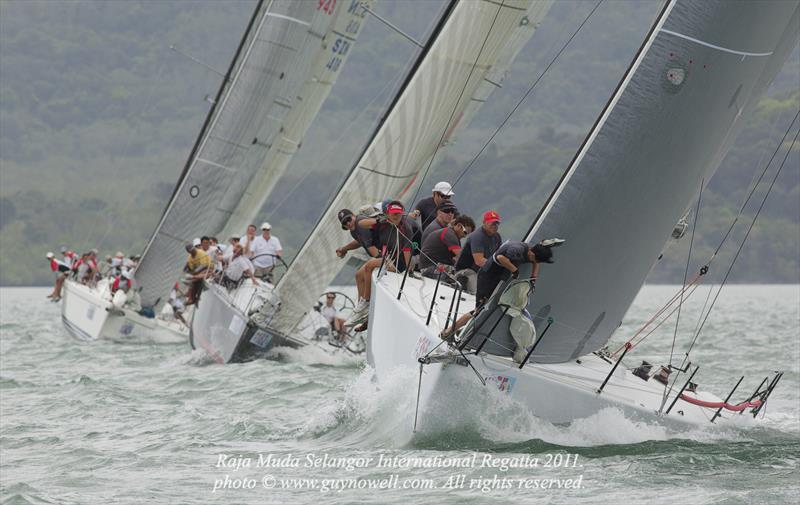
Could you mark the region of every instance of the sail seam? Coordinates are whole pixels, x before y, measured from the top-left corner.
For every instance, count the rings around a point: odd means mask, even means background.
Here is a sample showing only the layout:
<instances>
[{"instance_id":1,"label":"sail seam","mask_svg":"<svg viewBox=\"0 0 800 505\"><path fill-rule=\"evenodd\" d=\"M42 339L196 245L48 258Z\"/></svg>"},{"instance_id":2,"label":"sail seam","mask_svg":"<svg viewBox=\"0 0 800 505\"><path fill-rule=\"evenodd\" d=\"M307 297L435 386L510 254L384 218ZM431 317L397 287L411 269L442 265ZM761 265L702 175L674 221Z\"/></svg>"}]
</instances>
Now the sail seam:
<instances>
[{"instance_id":1,"label":"sail seam","mask_svg":"<svg viewBox=\"0 0 800 505\"><path fill-rule=\"evenodd\" d=\"M675 36L701 45L707 47L721 51L742 56L750 56L759 57L770 56L774 53L772 51L760 53L739 51L712 44L677 32L662 28L660 32Z\"/></svg>"}]
</instances>

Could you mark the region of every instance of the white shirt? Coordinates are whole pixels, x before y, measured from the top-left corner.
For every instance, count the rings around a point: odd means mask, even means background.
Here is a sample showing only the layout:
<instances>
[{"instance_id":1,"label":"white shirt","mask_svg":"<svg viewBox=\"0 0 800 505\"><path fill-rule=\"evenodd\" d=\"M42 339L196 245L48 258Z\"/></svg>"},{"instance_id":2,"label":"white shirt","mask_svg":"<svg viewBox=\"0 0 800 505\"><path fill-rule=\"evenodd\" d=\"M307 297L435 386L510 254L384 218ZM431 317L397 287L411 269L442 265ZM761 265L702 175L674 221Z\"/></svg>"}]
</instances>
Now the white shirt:
<instances>
[{"instance_id":1,"label":"white shirt","mask_svg":"<svg viewBox=\"0 0 800 505\"><path fill-rule=\"evenodd\" d=\"M240 238L239 244L242 246L243 250L247 251L248 241L248 237L249 236L245 235L241 237ZM260 237L256 236L255 236L253 240L254 241L258 238ZM250 251L252 251L252 243L250 246ZM250 257L252 257L252 254L250 254Z\"/></svg>"},{"instance_id":2,"label":"white shirt","mask_svg":"<svg viewBox=\"0 0 800 505\"><path fill-rule=\"evenodd\" d=\"M225 276L234 281L239 281L248 269L252 274L254 270L253 265L249 259L242 255L240 255L232 260L225 271Z\"/></svg>"},{"instance_id":3,"label":"white shirt","mask_svg":"<svg viewBox=\"0 0 800 505\"><path fill-rule=\"evenodd\" d=\"M338 316L339 312L335 307L331 306L323 305L320 310L321 315L330 323Z\"/></svg>"},{"instance_id":4,"label":"white shirt","mask_svg":"<svg viewBox=\"0 0 800 505\"><path fill-rule=\"evenodd\" d=\"M265 268L274 266L275 262L275 258L273 256L282 251L282 247L278 238L272 235L269 240L265 240L262 236L258 236L253 242L251 247L253 262L254 266L258 268Z\"/></svg>"}]
</instances>

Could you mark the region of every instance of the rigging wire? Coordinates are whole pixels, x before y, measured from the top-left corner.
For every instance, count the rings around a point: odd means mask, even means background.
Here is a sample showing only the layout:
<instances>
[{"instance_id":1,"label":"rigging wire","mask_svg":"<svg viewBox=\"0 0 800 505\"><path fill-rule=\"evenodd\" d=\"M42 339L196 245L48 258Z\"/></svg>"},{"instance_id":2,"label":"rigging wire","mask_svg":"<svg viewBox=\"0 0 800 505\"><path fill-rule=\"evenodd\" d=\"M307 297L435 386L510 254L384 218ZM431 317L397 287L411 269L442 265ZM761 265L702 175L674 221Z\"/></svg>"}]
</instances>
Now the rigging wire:
<instances>
[{"instance_id":1,"label":"rigging wire","mask_svg":"<svg viewBox=\"0 0 800 505\"><path fill-rule=\"evenodd\" d=\"M680 368L684 368L685 363L697 340L733 268L768 198L800 134L800 130L798 130L793 139L764 196L749 226L741 243L738 248L720 285L704 317L701 312L702 321L697 329L691 342L683 358ZM671 384L668 394L671 392L680 373L680 370ZM776 150L776 154L783 143L782 141ZM787 131L791 130L794 120ZM795 119L799 116L795 115ZM800 110L797 114L800 115Z\"/></svg>"},{"instance_id":2,"label":"rigging wire","mask_svg":"<svg viewBox=\"0 0 800 505\"><path fill-rule=\"evenodd\" d=\"M677 335L681 313L681 308L684 302L684 296L693 246L700 209L702 199L703 187L705 183L705 178L703 178L701 182L696 209L692 228L692 232L690 240L682 286L683 286L680 295L680 301L677 307L677 315L670 355L669 365L671 366L674 354L675 343L677 338Z\"/></svg>"},{"instance_id":3,"label":"rigging wire","mask_svg":"<svg viewBox=\"0 0 800 505\"><path fill-rule=\"evenodd\" d=\"M704 274L703 269L707 272L710 265L716 257L735 226L772 163L775 157L782 147L794 124L800 115L800 110L798 110L773 152L773 153L742 204L739 211L732 222L731 225L715 251L691 282L676 294L627 341L630 342L644 331L662 314L673 304L677 301L679 296L689 287L699 280ZM709 292L700 314L701 320L714 286L709 286ZM637 345L653 332L652 330L633 345ZM700 323L699 319L693 334L697 333ZM618 353L624 346L623 344L614 354ZM659 326L664 323L662 321Z\"/></svg>"},{"instance_id":4,"label":"rigging wire","mask_svg":"<svg viewBox=\"0 0 800 505\"><path fill-rule=\"evenodd\" d=\"M418 182L416 190L410 204L416 200L422 187L422 183L426 177L440 148L449 129L465 91L468 85L490 36L501 11L505 6L505 0L502 0L493 19L473 64L456 101L455 102L450 116L443 130L440 138L424 172Z\"/></svg>"},{"instance_id":5,"label":"rigging wire","mask_svg":"<svg viewBox=\"0 0 800 505\"><path fill-rule=\"evenodd\" d=\"M699 220L699 216L705 179L704 177L701 182L693 224L683 280L682 289L680 293L680 301L676 307L677 313L674 331L670 351L670 355L668 365L671 371L674 355L675 345L677 338L682 306L685 300L684 296L693 247L697 223ZM667 381L664 385L664 392L659 410L660 413L666 404L669 391Z\"/></svg>"},{"instance_id":6,"label":"rigging wire","mask_svg":"<svg viewBox=\"0 0 800 505\"><path fill-rule=\"evenodd\" d=\"M568 39L529 88L487 140L478 152L461 172L451 186L455 187L463 177L471 168L500 131L507 123L549 70L592 16L603 2L605 0L599 0L586 17Z\"/></svg>"}]
</instances>

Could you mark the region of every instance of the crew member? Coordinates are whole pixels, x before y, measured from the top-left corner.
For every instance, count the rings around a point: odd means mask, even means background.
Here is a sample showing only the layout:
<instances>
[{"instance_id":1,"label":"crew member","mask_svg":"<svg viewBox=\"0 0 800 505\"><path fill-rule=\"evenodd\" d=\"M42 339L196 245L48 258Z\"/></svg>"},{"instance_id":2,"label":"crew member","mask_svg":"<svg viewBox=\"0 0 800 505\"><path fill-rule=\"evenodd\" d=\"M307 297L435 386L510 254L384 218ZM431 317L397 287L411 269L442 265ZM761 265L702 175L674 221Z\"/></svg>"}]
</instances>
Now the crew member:
<instances>
[{"instance_id":1,"label":"crew member","mask_svg":"<svg viewBox=\"0 0 800 505\"><path fill-rule=\"evenodd\" d=\"M456 277L466 284L467 291L474 294L477 288L477 272L501 245L502 240L498 231L501 221L500 215L495 211L491 210L484 213L482 226L470 234L467 238L455 266Z\"/></svg>"}]
</instances>

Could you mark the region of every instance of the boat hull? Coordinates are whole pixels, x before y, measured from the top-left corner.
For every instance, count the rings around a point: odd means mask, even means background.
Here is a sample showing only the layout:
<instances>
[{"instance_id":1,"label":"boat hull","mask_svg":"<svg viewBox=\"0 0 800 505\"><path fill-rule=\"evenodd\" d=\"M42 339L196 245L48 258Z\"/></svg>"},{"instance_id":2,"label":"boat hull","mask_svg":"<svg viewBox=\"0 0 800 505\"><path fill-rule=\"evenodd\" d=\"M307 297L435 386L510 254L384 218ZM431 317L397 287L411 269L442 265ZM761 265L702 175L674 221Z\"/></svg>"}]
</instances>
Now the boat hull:
<instances>
[{"instance_id":1,"label":"boat hull","mask_svg":"<svg viewBox=\"0 0 800 505\"><path fill-rule=\"evenodd\" d=\"M511 357L465 351L463 356L453 348L443 344L438 335L448 318L454 289L441 284L436 292L437 300L426 325L436 280L407 278L399 302L397 295L403 279L398 274L387 273L373 280L367 353L367 358L380 382L387 381L402 368L419 370L419 358L433 357L433 363L424 365L419 396L418 428L425 429L426 419L459 391L478 390L491 394L505 395L525 406L533 415L552 423L563 424L589 417L607 408L619 409L628 418L648 422L655 422L680 429L709 423L715 411L679 400L668 415L660 413L665 387L653 379L646 381L632 374L623 363L612 372L615 362L601 355L590 354L569 362L557 364L528 363L521 370ZM474 298L466 294L459 305L459 316L474 307ZM715 395L696 392L696 398L709 402L720 401ZM673 391L667 402L668 407L677 392ZM715 423L725 422L725 412ZM609 380L599 392L605 378Z\"/></svg>"},{"instance_id":2,"label":"boat hull","mask_svg":"<svg viewBox=\"0 0 800 505\"><path fill-rule=\"evenodd\" d=\"M213 283L208 283L195 310L191 324L190 343L193 349L201 348L217 363L229 363L249 361L263 356L272 348L277 346L300 347L306 344L302 340L289 337L274 331L263 325L256 324L248 315L252 308L252 301L255 296L268 290L271 294L272 286L257 288L247 282L230 293L220 285Z\"/></svg>"},{"instance_id":3,"label":"boat hull","mask_svg":"<svg viewBox=\"0 0 800 505\"><path fill-rule=\"evenodd\" d=\"M155 318L148 318L130 310L113 308L104 283L99 283L98 287L92 288L70 280L64 282L62 302L62 321L68 332L78 339L89 341L103 339L126 343L180 344L188 340L188 328L177 322L170 322Z\"/></svg>"}]
</instances>

